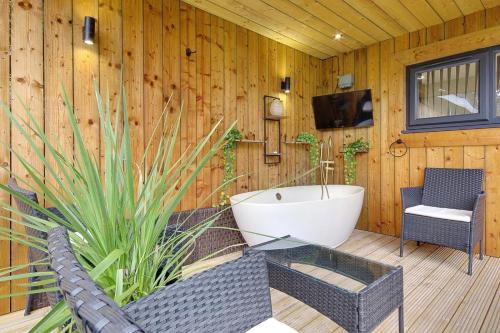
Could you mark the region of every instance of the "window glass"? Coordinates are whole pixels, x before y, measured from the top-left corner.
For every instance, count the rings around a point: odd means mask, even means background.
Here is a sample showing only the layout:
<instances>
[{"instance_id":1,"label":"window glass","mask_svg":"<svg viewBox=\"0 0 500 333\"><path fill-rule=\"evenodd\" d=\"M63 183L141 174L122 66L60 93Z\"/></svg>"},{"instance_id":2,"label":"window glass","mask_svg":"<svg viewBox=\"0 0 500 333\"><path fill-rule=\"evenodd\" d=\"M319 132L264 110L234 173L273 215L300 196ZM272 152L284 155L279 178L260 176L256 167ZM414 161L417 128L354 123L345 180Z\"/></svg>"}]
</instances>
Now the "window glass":
<instances>
[{"instance_id":1,"label":"window glass","mask_svg":"<svg viewBox=\"0 0 500 333\"><path fill-rule=\"evenodd\" d=\"M415 115L417 119L422 119L476 114L479 113L479 61L470 61L472 62L454 64L446 67L433 69L426 71L416 72L417 90L417 106ZM500 114L500 97L497 97L497 114ZM500 59L497 54L497 60Z\"/></svg>"},{"instance_id":2,"label":"window glass","mask_svg":"<svg viewBox=\"0 0 500 333\"><path fill-rule=\"evenodd\" d=\"M497 53L495 57L495 63L496 67L495 76L495 88L496 108L496 116L500 116L500 53Z\"/></svg>"}]
</instances>

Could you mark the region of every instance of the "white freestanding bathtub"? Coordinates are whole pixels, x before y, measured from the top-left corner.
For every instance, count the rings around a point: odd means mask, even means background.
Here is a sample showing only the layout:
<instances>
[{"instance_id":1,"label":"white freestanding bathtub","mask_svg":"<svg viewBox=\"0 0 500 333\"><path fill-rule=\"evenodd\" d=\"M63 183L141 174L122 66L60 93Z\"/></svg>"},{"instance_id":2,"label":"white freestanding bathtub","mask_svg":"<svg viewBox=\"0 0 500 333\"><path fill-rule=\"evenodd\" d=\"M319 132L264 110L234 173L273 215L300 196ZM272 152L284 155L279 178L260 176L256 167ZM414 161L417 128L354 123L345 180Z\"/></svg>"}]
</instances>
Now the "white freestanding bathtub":
<instances>
[{"instance_id":1,"label":"white freestanding bathtub","mask_svg":"<svg viewBox=\"0 0 500 333\"><path fill-rule=\"evenodd\" d=\"M317 185L280 188L262 191L249 192L235 195L230 198L233 212L238 226L246 242L251 246L268 241L276 237L290 236L313 243L329 247L337 247L347 240L353 231L358 220L362 207L364 195L364 188L358 186L342 185L328 185L329 199L325 196L321 201L321 186Z\"/></svg>"}]
</instances>

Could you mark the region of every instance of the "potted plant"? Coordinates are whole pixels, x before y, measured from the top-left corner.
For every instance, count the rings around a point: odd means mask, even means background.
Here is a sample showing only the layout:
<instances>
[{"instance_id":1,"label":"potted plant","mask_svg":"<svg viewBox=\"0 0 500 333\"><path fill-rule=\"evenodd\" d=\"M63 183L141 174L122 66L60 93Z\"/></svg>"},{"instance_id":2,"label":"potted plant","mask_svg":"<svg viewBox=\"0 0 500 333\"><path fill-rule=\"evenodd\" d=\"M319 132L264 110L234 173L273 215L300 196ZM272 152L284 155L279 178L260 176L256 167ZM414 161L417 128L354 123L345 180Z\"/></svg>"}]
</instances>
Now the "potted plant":
<instances>
[{"instance_id":1,"label":"potted plant","mask_svg":"<svg viewBox=\"0 0 500 333\"><path fill-rule=\"evenodd\" d=\"M179 160L173 160L172 156L180 122L180 115L171 130L166 132L160 127L166 116L164 112L152 136L161 132L157 147L152 146L153 140L149 140L144 153L138 160L132 156L130 130L124 92L122 88L116 114L112 122L109 97L104 102L96 87L96 95L101 127L101 138L104 159L100 167L99 158L87 148L69 99L63 90L63 96L66 108L66 116L73 131L75 154L67 155L57 149L57 144L51 143L43 128L25 107L21 115L13 114L4 103L2 109L10 120L13 130L19 131L45 169L45 174L50 175L50 181L40 173L21 155L11 148L12 158L17 158L24 167L23 174L27 173L33 182L23 182L24 178L14 174L21 186L27 187L43 196L60 211L62 217L53 214L43 206L30 201L0 183L1 188L47 216L47 220L23 214L15 207L2 203L3 208L12 213L12 224L29 227L45 232L58 224L67 227L77 258L91 276L118 304L123 305L138 299L166 285L180 276L182 266L188 256L197 237L205 231L218 216L214 216L185 231L179 231L167 237L164 232L171 216L186 191L214 155L222 146L232 127L223 134L205 154L201 153L209 142L220 122L194 147L184 152ZM59 327L71 328L71 315L65 304L62 300L33 328L31 332L50 332ZM14 281L26 278L27 274L42 275L45 280L36 283L37 289L31 293L54 291L54 278L40 273L17 273L29 265L24 264L0 271L0 281ZM29 237L7 228L0 228L0 237L45 251L46 240ZM49 264L46 262L37 262L30 265ZM36 140L40 140L44 144L42 149ZM11 294L2 297L15 296Z\"/></svg>"}]
</instances>

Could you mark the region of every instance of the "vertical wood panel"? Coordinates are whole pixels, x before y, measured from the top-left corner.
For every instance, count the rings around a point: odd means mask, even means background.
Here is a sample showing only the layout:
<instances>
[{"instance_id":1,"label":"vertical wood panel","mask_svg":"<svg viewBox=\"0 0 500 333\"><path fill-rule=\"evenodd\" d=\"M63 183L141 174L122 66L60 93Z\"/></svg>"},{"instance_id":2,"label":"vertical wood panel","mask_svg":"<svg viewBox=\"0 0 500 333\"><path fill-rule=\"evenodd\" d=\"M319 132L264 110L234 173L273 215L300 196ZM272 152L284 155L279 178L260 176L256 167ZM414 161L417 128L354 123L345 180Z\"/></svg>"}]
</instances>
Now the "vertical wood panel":
<instances>
[{"instance_id":1,"label":"vertical wood panel","mask_svg":"<svg viewBox=\"0 0 500 333\"><path fill-rule=\"evenodd\" d=\"M188 58L182 50L189 48L194 49L196 44L195 17L195 11L194 7L185 4L181 2L180 10L181 36L181 99L183 102L183 117L181 125L181 154L190 148L192 149L196 144L196 85L196 73L197 69L196 54L192 55ZM185 210L196 208L196 182L193 182L186 192L181 202L181 209ZM195 170L193 165L188 172ZM185 181L185 177L180 181Z\"/></svg>"},{"instance_id":2,"label":"vertical wood panel","mask_svg":"<svg viewBox=\"0 0 500 333\"><path fill-rule=\"evenodd\" d=\"M236 108L236 99L237 89L236 80L237 76L236 69L236 25L226 21L224 23L224 113L225 117L224 123L226 127L230 126L237 119ZM236 194L236 182L234 182L230 188L230 194ZM237 124L235 128L239 128ZM267 183L267 176L266 181Z\"/></svg>"},{"instance_id":3,"label":"vertical wood panel","mask_svg":"<svg viewBox=\"0 0 500 333\"><path fill-rule=\"evenodd\" d=\"M414 187L423 185L424 173L426 165L426 148L410 148L410 186Z\"/></svg>"},{"instance_id":4,"label":"vertical wood panel","mask_svg":"<svg viewBox=\"0 0 500 333\"><path fill-rule=\"evenodd\" d=\"M279 43L277 45L277 82L278 88L280 91L280 86L281 80L285 79L286 73L286 45ZM282 156L281 157L281 163L277 165L277 169L278 175L277 184L281 184L285 182L287 176L285 159L289 150L295 148L281 143ZM282 92L278 92L277 96L281 99L283 104L284 110L284 117L289 117L290 113L286 109L286 100L287 96ZM282 136L287 125L286 122L290 119L284 118L281 122L281 132ZM249 113L250 115L253 109L249 107ZM249 69L249 75L251 75L251 71ZM280 136L279 140L284 140ZM249 97L249 104L251 99Z\"/></svg>"},{"instance_id":5,"label":"vertical wood panel","mask_svg":"<svg viewBox=\"0 0 500 333\"><path fill-rule=\"evenodd\" d=\"M465 146L464 149L464 168L484 168L485 158L485 147L481 146Z\"/></svg>"},{"instance_id":6,"label":"vertical wood panel","mask_svg":"<svg viewBox=\"0 0 500 333\"><path fill-rule=\"evenodd\" d=\"M237 64L236 79L237 88L236 107L238 124L238 128L245 139L248 139L248 84L248 31L240 27L236 27L237 38L236 40L237 44L236 55L237 59L236 64ZM248 191L248 144L244 143L239 145L236 154L238 162L236 171L238 176L242 176L237 181L237 186L238 192L244 192Z\"/></svg>"},{"instance_id":7,"label":"vertical wood panel","mask_svg":"<svg viewBox=\"0 0 500 333\"><path fill-rule=\"evenodd\" d=\"M490 8L486 10L485 17L485 21L486 27L491 27L495 26L500 25L500 5L496 7Z\"/></svg>"},{"instance_id":8,"label":"vertical wood panel","mask_svg":"<svg viewBox=\"0 0 500 333\"><path fill-rule=\"evenodd\" d=\"M486 197L486 220L487 222L485 226L485 250L486 254L499 256L500 252L500 212L498 208L500 204L500 189L498 185L500 182L500 146L487 146L485 149L486 154L485 165L485 190L487 194Z\"/></svg>"},{"instance_id":9,"label":"vertical wood panel","mask_svg":"<svg viewBox=\"0 0 500 333\"><path fill-rule=\"evenodd\" d=\"M355 83L355 90L367 89L367 49L363 48L355 51L354 55L355 59L355 68L354 73L356 78ZM357 161L356 172L356 184L366 189L368 185L368 154L362 153L356 156ZM363 207L357 226L359 229L368 230L368 208L367 193L365 193L365 199L363 202ZM368 128L360 128L355 130L355 139L361 139L368 140Z\"/></svg>"},{"instance_id":10,"label":"vertical wood panel","mask_svg":"<svg viewBox=\"0 0 500 333\"><path fill-rule=\"evenodd\" d=\"M197 86L196 97L196 109L197 123L196 130L197 142L201 142L211 129L210 108L210 95L211 91L210 82L210 60L211 58L210 53L211 31L210 14L197 9L196 12L196 52L195 56L197 63L197 71L196 82ZM210 174L210 166L208 163L201 171L196 181L196 189L197 207L202 207L211 202L210 194L212 193ZM207 144L201 152L197 162L200 163L202 156L209 152L209 148Z\"/></svg>"},{"instance_id":11,"label":"vertical wood panel","mask_svg":"<svg viewBox=\"0 0 500 333\"><path fill-rule=\"evenodd\" d=\"M74 111L79 123L85 145L98 161L100 154L100 132L99 117L95 98L94 81L99 87L99 35L97 32L95 43L92 45L83 44L81 33L85 16L90 16L98 18L98 4L97 0L81 0L73 2L73 65L74 71L73 75L74 79ZM99 31L99 19L97 19L95 32Z\"/></svg>"},{"instance_id":12,"label":"vertical wood panel","mask_svg":"<svg viewBox=\"0 0 500 333\"><path fill-rule=\"evenodd\" d=\"M295 99L296 97L294 93L296 87L293 86L291 93L286 96L286 110L288 118L284 121L284 130L285 136L288 141L293 141L296 139L294 130L295 112ZM295 161L296 155L300 148L290 147L286 147L286 151L285 162L287 166L287 170L286 172L288 184L286 185L291 185L292 180L295 178ZM286 49L286 63L287 69L286 76L289 76L291 81L295 85L296 80L295 73L295 53L293 49L287 46Z\"/></svg>"},{"instance_id":13,"label":"vertical wood panel","mask_svg":"<svg viewBox=\"0 0 500 333\"><path fill-rule=\"evenodd\" d=\"M305 131L309 132L309 118L311 110L310 109L311 102L310 89L311 82L310 81L310 56L306 54L303 54L302 73L303 71L302 113L299 122L300 126L297 134ZM302 162L300 168L303 173L310 169L309 156L308 151L309 147L294 147L300 155L300 161ZM303 176L300 183L304 184L310 184L311 180L310 181L311 175Z\"/></svg>"},{"instance_id":14,"label":"vertical wood panel","mask_svg":"<svg viewBox=\"0 0 500 333\"><path fill-rule=\"evenodd\" d=\"M398 157L394 158L394 217L394 224L391 228L395 235L399 235L402 216L401 212L402 208L400 189L409 186L410 161L409 154L404 154L404 149L396 145L395 153ZM389 141L394 142L405 119L404 114L405 97L404 84L401 80L395 78L391 78L391 83L390 87L391 91L390 96L390 119L391 137ZM395 38L395 52L399 52L408 49L410 45L410 37L408 34Z\"/></svg>"},{"instance_id":15,"label":"vertical wood panel","mask_svg":"<svg viewBox=\"0 0 500 333\"><path fill-rule=\"evenodd\" d=\"M224 118L224 21L212 15L211 20L211 47L210 52L211 80L210 105L211 123L212 127L220 120ZM212 190L215 191L221 184L223 180L223 161L220 150L213 158L211 162ZM224 122L218 128L211 143L214 143L224 132ZM212 198L212 204L216 204L219 202L220 194L216 193Z\"/></svg>"},{"instance_id":16,"label":"vertical wood panel","mask_svg":"<svg viewBox=\"0 0 500 333\"><path fill-rule=\"evenodd\" d=\"M147 50L145 36L147 41L149 36L143 35L143 0L132 0L123 2L123 82L126 94L127 109L128 115L128 124L130 128L132 155L135 161L139 161L143 154L144 148L144 127L146 126L144 122L143 93L143 70L144 66L143 53L144 46ZM144 6L148 6L147 1ZM148 13L145 11L144 16Z\"/></svg>"},{"instance_id":17,"label":"vertical wood panel","mask_svg":"<svg viewBox=\"0 0 500 333\"><path fill-rule=\"evenodd\" d=\"M319 135L319 131L317 131L314 122L314 115L312 107L312 97L322 94L318 90L318 85L320 81L319 65L320 61L319 59L313 57L309 57L309 95L306 101L307 113L308 115L307 120L308 124L307 132L315 134L317 138ZM308 184L314 185L315 184L319 184L319 172L316 170L315 174L311 175ZM311 168L311 165L309 161L309 168Z\"/></svg>"},{"instance_id":18,"label":"vertical wood panel","mask_svg":"<svg viewBox=\"0 0 500 333\"><path fill-rule=\"evenodd\" d=\"M72 44L73 35L72 26L72 19L73 14L71 5L65 5L66 1L62 0L56 0L54 1L46 2L44 10L44 19L45 23L44 36L45 43L44 48L44 64L45 110L50 110L50 112L46 112L44 117L45 125L45 130L51 143L56 147L59 152L71 159L73 152L73 136L62 95L61 90L63 85L71 104L73 100L73 54L72 49L67 46ZM57 177L62 177L62 173L57 167L53 158L51 158L51 154L47 154L47 158L51 166L55 169ZM46 182L55 185L56 180L48 173L46 175Z\"/></svg>"},{"instance_id":19,"label":"vertical wood panel","mask_svg":"<svg viewBox=\"0 0 500 333\"><path fill-rule=\"evenodd\" d=\"M11 111L29 124L31 120L24 114L22 103L25 103L31 114L38 124L44 124L44 85L43 62L43 29L39 29L43 26L43 2L39 0L28 3L24 2L13 3L12 14L15 19L11 22L12 45L12 61L11 65L12 81L12 89L20 98L12 98ZM11 134L12 148L21 153L31 166L43 175L44 170L34 151L19 132L15 129ZM11 265L15 266L27 262L27 248L16 243L11 243ZM17 159L12 159L12 173L18 177L21 186L24 182L30 182L30 178L21 164ZM16 297L11 299L11 312L24 308L25 297ZM19 286L20 280L11 286L11 293L17 293L26 289ZM24 227L17 225L12 225L13 230L24 232ZM36 140L39 149L43 149L42 141ZM44 198L39 198L42 202Z\"/></svg>"},{"instance_id":20,"label":"vertical wood panel","mask_svg":"<svg viewBox=\"0 0 500 333\"><path fill-rule=\"evenodd\" d=\"M122 2L119 0L102 0L99 5L99 42L100 66L99 68L101 92L104 97L109 93L110 107L115 112L120 90L120 84L122 57Z\"/></svg>"},{"instance_id":21,"label":"vertical wood panel","mask_svg":"<svg viewBox=\"0 0 500 333\"><path fill-rule=\"evenodd\" d=\"M259 63L258 52L258 35L250 30L248 36L248 135L249 139L254 140L258 139L259 131L259 124L261 120L261 117L258 111L260 101L258 88L259 80L258 75L259 71L258 67ZM259 189L259 159L261 156L261 146L256 144L252 144L248 146L249 151L248 155L249 183L249 190L254 191Z\"/></svg>"},{"instance_id":22,"label":"vertical wood panel","mask_svg":"<svg viewBox=\"0 0 500 333\"><path fill-rule=\"evenodd\" d=\"M390 130L389 115L389 86L390 80L389 76L390 64L390 59L394 51L394 40L389 40L381 43L381 71L380 75L381 83L381 122L380 126L381 130L381 187L383 194L381 197L381 219L376 227L374 227L374 231L381 232L385 234L392 234L394 217L394 210L393 206L394 198L394 161L389 151L389 147L392 142L388 134Z\"/></svg>"},{"instance_id":23,"label":"vertical wood panel","mask_svg":"<svg viewBox=\"0 0 500 333\"><path fill-rule=\"evenodd\" d=\"M446 168L463 168L464 160L464 151L463 147L446 147L444 152L445 156L444 164Z\"/></svg>"},{"instance_id":24,"label":"vertical wood panel","mask_svg":"<svg viewBox=\"0 0 500 333\"><path fill-rule=\"evenodd\" d=\"M302 115L303 103L303 60L302 53L296 50L294 51L295 63L295 77L294 100L293 129L292 132L295 139L299 133L300 129L300 119ZM303 179L301 176L303 172L301 168L302 163L301 159L305 156L304 152L297 149L295 151L295 157L294 174L295 184L298 185L302 184Z\"/></svg>"},{"instance_id":25,"label":"vertical wood panel","mask_svg":"<svg viewBox=\"0 0 500 333\"><path fill-rule=\"evenodd\" d=\"M427 167L442 168L443 168L445 164L444 161L444 148L442 147L430 147L432 148L427 148Z\"/></svg>"},{"instance_id":26,"label":"vertical wood panel","mask_svg":"<svg viewBox=\"0 0 500 333\"><path fill-rule=\"evenodd\" d=\"M368 202L368 230L373 231L380 220L380 204L381 196L380 175L381 171L380 162L380 120L381 116L380 103L380 44L375 44L367 48L367 83L372 92L372 98L374 125L368 129L368 140L371 146L368 153L368 191L365 197Z\"/></svg>"},{"instance_id":27,"label":"vertical wood panel","mask_svg":"<svg viewBox=\"0 0 500 333\"><path fill-rule=\"evenodd\" d=\"M269 39L259 35L258 42L258 67L259 75L258 73L259 84L258 88L259 94L258 108L259 112L259 119L262 119L264 112L263 96L269 94L269 64L268 60L269 52ZM264 189L269 187L269 173L267 165L264 162L263 152L261 149L261 157L259 165L259 188ZM258 138L261 140L264 139L264 123L262 120L259 124L259 134ZM260 149L264 148L259 144Z\"/></svg>"},{"instance_id":28,"label":"vertical wood panel","mask_svg":"<svg viewBox=\"0 0 500 333\"><path fill-rule=\"evenodd\" d=\"M330 143L329 142L330 136L332 137L333 145L332 153L334 157L335 165L333 182L337 184L344 184L344 162L343 155L341 152L343 147L344 141L344 130L340 128L333 130L333 132L324 132L323 138L326 144ZM344 73L343 71L344 55L342 54L333 58L332 69L332 74L327 83L328 93L333 93L337 92L338 88L338 77Z\"/></svg>"},{"instance_id":29,"label":"vertical wood panel","mask_svg":"<svg viewBox=\"0 0 500 333\"><path fill-rule=\"evenodd\" d=\"M0 36L0 102L10 105L9 97L10 93L10 46L10 33L2 33ZM8 169L10 168L10 153L6 144L10 143L10 127L8 124L8 120L4 112L0 112L0 142L7 143L0 145L0 181L3 185L7 182L9 175ZM8 32L10 23L10 0L0 0L0 31ZM0 270L10 266L11 255L10 250L10 242L7 240L0 240ZM7 219L10 215L6 210L0 209L0 227L6 228L10 227L10 223ZM5 314L10 312L10 299L6 298L0 301L0 315ZM10 282L0 282L0 294L6 294L10 292ZM0 191L0 202L5 203L10 202L10 197L5 191Z\"/></svg>"},{"instance_id":30,"label":"vertical wood panel","mask_svg":"<svg viewBox=\"0 0 500 333\"><path fill-rule=\"evenodd\" d=\"M180 80L181 47L180 38L180 1L163 1L163 38L162 42L163 52L163 85L162 83L164 102L166 103L170 98L167 121L167 128L171 128L175 125L180 112L181 103ZM172 160L174 164L180 156L181 140L180 141L180 130L177 137L174 150L172 154ZM145 138L148 138L147 133Z\"/></svg>"},{"instance_id":31,"label":"vertical wood panel","mask_svg":"<svg viewBox=\"0 0 500 333\"><path fill-rule=\"evenodd\" d=\"M350 74L348 73L354 74L355 68L355 51L353 51L348 53L344 54L343 61L342 74ZM343 133L343 145L345 146L355 141L355 128L346 128L342 129ZM355 86L357 83L359 78L355 76ZM355 90L355 87L348 89L347 91Z\"/></svg>"},{"instance_id":32,"label":"vertical wood panel","mask_svg":"<svg viewBox=\"0 0 500 333\"><path fill-rule=\"evenodd\" d=\"M99 5L99 11L98 15L99 21L99 77L100 91L104 99L109 98L110 108L113 120L119 102L122 58L122 2L119 0L103 0ZM101 166L104 166L104 149L103 142L101 142L100 152L101 154Z\"/></svg>"},{"instance_id":33,"label":"vertical wood panel","mask_svg":"<svg viewBox=\"0 0 500 333\"><path fill-rule=\"evenodd\" d=\"M268 83L269 95L276 97L279 97L278 68L278 42L271 40L269 43L268 59L269 65ZM278 133L278 127L276 122L266 122L265 125L268 129L268 139L269 143L268 146L271 152L278 151L279 142ZM268 164L269 187L273 187L279 184L279 164ZM267 159L270 161L277 161L279 157L272 157Z\"/></svg>"}]
</instances>

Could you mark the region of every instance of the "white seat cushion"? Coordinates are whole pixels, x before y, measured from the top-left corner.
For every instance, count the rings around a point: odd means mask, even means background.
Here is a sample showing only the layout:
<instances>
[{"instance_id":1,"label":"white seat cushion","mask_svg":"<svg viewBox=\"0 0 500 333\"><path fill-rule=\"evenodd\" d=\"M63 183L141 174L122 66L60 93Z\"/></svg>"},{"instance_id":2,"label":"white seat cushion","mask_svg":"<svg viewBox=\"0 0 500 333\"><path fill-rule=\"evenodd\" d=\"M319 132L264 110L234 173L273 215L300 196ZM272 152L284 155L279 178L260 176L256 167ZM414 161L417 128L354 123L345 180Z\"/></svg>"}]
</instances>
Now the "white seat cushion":
<instances>
[{"instance_id":1,"label":"white seat cushion","mask_svg":"<svg viewBox=\"0 0 500 333\"><path fill-rule=\"evenodd\" d=\"M247 333L299 333L285 324L284 324L277 320L273 318L268 319L247 331Z\"/></svg>"},{"instance_id":2,"label":"white seat cushion","mask_svg":"<svg viewBox=\"0 0 500 333\"><path fill-rule=\"evenodd\" d=\"M418 205L416 206L410 207L405 210L405 213L418 215L450 220L460 221L465 222L470 222L472 214L472 211L453 209L437 207L428 206L424 205Z\"/></svg>"}]
</instances>

